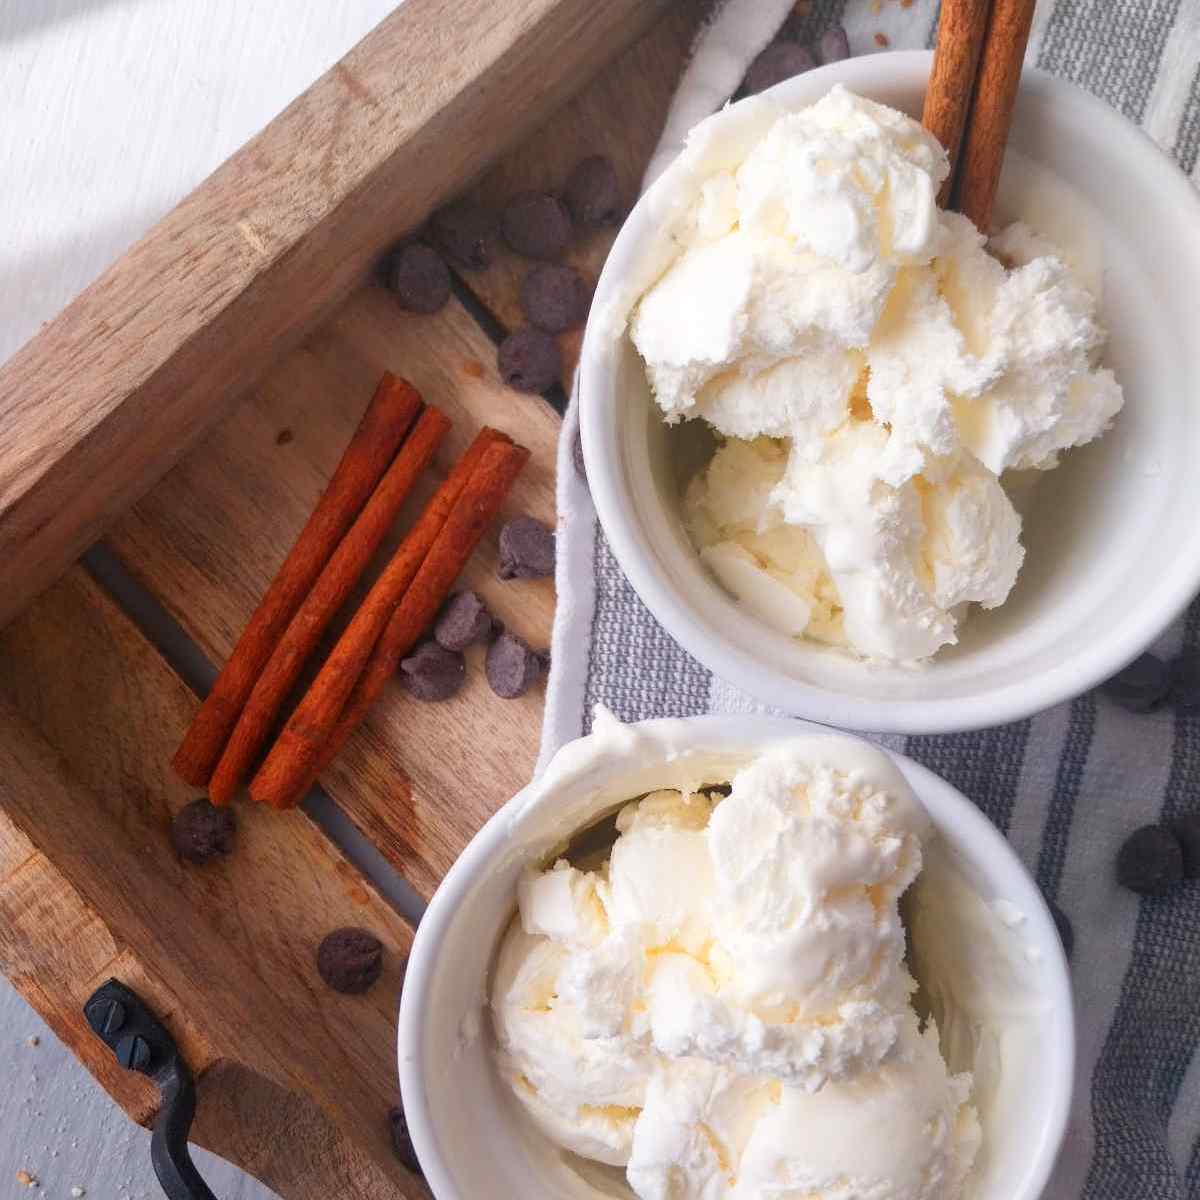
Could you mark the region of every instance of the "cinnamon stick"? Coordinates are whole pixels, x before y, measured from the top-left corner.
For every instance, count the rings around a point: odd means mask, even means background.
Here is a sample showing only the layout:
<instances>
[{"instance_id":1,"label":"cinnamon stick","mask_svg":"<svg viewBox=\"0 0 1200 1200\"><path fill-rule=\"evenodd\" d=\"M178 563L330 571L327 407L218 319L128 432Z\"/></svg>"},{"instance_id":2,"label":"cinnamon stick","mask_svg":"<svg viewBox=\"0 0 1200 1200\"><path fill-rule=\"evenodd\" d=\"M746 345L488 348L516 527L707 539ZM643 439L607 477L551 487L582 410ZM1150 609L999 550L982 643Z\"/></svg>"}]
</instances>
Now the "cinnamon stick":
<instances>
[{"instance_id":1,"label":"cinnamon stick","mask_svg":"<svg viewBox=\"0 0 1200 1200\"><path fill-rule=\"evenodd\" d=\"M376 583L297 708L249 786L252 798L279 808L290 807L299 800L333 752L321 757L344 711L356 703L364 712L374 695L364 702L360 679L370 673L373 687L382 687L380 664L388 657L393 667L429 624L528 457L528 451L512 445L502 433L485 429L450 475Z\"/></svg>"},{"instance_id":2,"label":"cinnamon stick","mask_svg":"<svg viewBox=\"0 0 1200 1200\"><path fill-rule=\"evenodd\" d=\"M950 172L938 193L938 205L945 206L951 194L960 148L968 117L980 55L984 43L992 0L942 0L934 59L923 107L922 125L944 145L950 160Z\"/></svg>"},{"instance_id":3,"label":"cinnamon stick","mask_svg":"<svg viewBox=\"0 0 1200 1200\"><path fill-rule=\"evenodd\" d=\"M393 523L400 508L451 427L451 421L437 408L429 405L423 412L368 502L323 569L315 585L292 618L250 694L209 783L209 795L214 805L228 804L246 776L290 690L329 623L344 602Z\"/></svg>"},{"instance_id":4,"label":"cinnamon stick","mask_svg":"<svg viewBox=\"0 0 1200 1200\"><path fill-rule=\"evenodd\" d=\"M1024 57L1034 14L1035 0L994 0L977 73L976 84L962 149L954 199L955 207L974 222L985 234L990 230L994 203L1017 94Z\"/></svg>"},{"instance_id":5,"label":"cinnamon stick","mask_svg":"<svg viewBox=\"0 0 1200 1200\"><path fill-rule=\"evenodd\" d=\"M232 729L254 685L284 629L386 469L421 408L421 398L410 385L386 372L326 489L246 627L171 761L174 770L186 782L196 787L207 785Z\"/></svg>"}]
</instances>

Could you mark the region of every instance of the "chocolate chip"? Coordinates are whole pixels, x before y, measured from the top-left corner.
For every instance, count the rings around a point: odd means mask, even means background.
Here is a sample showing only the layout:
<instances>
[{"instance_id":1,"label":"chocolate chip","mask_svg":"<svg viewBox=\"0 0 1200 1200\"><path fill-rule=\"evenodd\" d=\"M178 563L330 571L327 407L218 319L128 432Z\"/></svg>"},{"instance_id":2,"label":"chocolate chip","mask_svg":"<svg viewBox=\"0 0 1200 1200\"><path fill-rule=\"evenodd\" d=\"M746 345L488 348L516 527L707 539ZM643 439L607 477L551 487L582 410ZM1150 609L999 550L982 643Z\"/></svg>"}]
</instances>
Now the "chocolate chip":
<instances>
[{"instance_id":1,"label":"chocolate chip","mask_svg":"<svg viewBox=\"0 0 1200 1200\"><path fill-rule=\"evenodd\" d=\"M434 640L420 642L411 655L401 661L399 671L400 682L410 694L424 701L440 701L450 698L460 691L465 681L465 662L461 653L444 647Z\"/></svg>"},{"instance_id":2,"label":"chocolate chip","mask_svg":"<svg viewBox=\"0 0 1200 1200\"><path fill-rule=\"evenodd\" d=\"M1170 682L1169 699L1179 712L1189 714L1200 712L1200 658L1193 654L1185 654L1174 660L1170 667Z\"/></svg>"},{"instance_id":3,"label":"chocolate chip","mask_svg":"<svg viewBox=\"0 0 1200 1200\"><path fill-rule=\"evenodd\" d=\"M1191 880L1200 878L1200 813L1192 813L1170 822L1170 828L1177 838L1181 847L1184 878Z\"/></svg>"},{"instance_id":4,"label":"chocolate chip","mask_svg":"<svg viewBox=\"0 0 1200 1200\"><path fill-rule=\"evenodd\" d=\"M1104 693L1119 706L1133 712L1146 712L1156 706L1167 694L1171 686L1171 672L1167 664L1151 654L1144 654L1102 685Z\"/></svg>"},{"instance_id":5,"label":"chocolate chip","mask_svg":"<svg viewBox=\"0 0 1200 1200\"><path fill-rule=\"evenodd\" d=\"M843 60L851 56L847 33L841 25L835 25L825 31L820 38L817 49L817 57L822 65Z\"/></svg>"},{"instance_id":6,"label":"chocolate chip","mask_svg":"<svg viewBox=\"0 0 1200 1200\"><path fill-rule=\"evenodd\" d=\"M539 192L526 192L513 197L504 208L501 219L501 230L507 244L517 253L530 258L554 261L561 259L568 249L572 235L571 218L563 202L553 195Z\"/></svg>"},{"instance_id":7,"label":"chocolate chip","mask_svg":"<svg viewBox=\"0 0 1200 1200\"><path fill-rule=\"evenodd\" d=\"M232 808L215 806L206 798L200 798L189 803L174 816L171 827L171 835L174 846L180 857L190 863L201 865L231 853L234 847L236 832L236 819Z\"/></svg>"},{"instance_id":8,"label":"chocolate chip","mask_svg":"<svg viewBox=\"0 0 1200 1200\"><path fill-rule=\"evenodd\" d=\"M532 328L523 328L511 334L501 343L498 354L499 371L504 382L516 390L532 393L542 393L560 380L562 368L561 354L556 340L544 331Z\"/></svg>"},{"instance_id":9,"label":"chocolate chip","mask_svg":"<svg viewBox=\"0 0 1200 1200\"><path fill-rule=\"evenodd\" d=\"M440 210L431 217L430 230L433 238L441 250L452 260L465 268L480 269L487 267L493 260L497 230L497 223L492 213L472 201L459 201Z\"/></svg>"},{"instance_id":10,"label":"chocolate chip","mask_svg":"<svg viewBox=\"0 0 1200 1200\"><path fill-rule=\"evenodd\" d=\"M549 333L560 333L582 324L587 316L590 300L590 289L584 277L574 268L560 265L543 265L533 269L525 276L520 289L520 300L523 312L533 325Z\"/></svg>"},{"instance_id":11,"label":"chocolate chip","mask_svg":"<svg viewBox=\"0 0 1200 1200\"><path fill-rule=\"evenodd\" d=\"M581 432L577 429L572 446L572 461L578 476L587 485L586 465L584 455Z\"/></svg>"},{"instance_id":12,"label":"chocolate chip","mask_svg":"<svg viewBox=\"0 0 1200 1200\"><path fill-rule=\"evenodd\" d=\"M473 645L489 640L494 630L494 621L483 599L475 591L464 591L453 595L448 599L434 625L433 636L436 642L448 651L461 652Z\"/></svg>"},{"instance_id":13,"label":"chocolate chip","mask_svg":"<svg viewBox=\"0 0 1200 1200\"><path fill-rule=\"evenodd\" d=\"M506 631L498 637L487 650L485 670L488 681L495 694L506 699L517 698L525 694L542 675L548 667L548 652L534 652L523 639Z\"/></svg>"},{"instance_id":14,"label":"chocolate chip","mask_svg":"<svg viewBox=\"0 0 1200 1200\"><path fill-rule=\"evenodd\" d=\"M1180 884L1183 877L1183 857L1182 848L1176 835L1164 825L1153 824L1141 827L1128 837L1120 849L1117 861L1117 881L1130 890L1146 896L1161 896L1167 894Z\"/></svg>"},{"instance_id":15,"label":"chocolate chip","mask_svg":"<svg viewBox=\"0 0 1200 1200\"><path fill-rule=\"evenodd\" d=\"M388 277L390 287L403 309L417 313L430 314L439 311L448 302L451 292L451 280L449 268L439 254L429 246L414 242L403 247L392 257Z\"/></svg>"},{"instance_id":16,"label":"chocolate chip","mask_svg":"<svg viewBox=\"0 0 1200 1200\"><path fill-rule=\"evenodd\" d=\"M320 943L317 953L317 970L323 981L333 990L346 994L360 994L366 992L381 976L383 961L383 946L379 939L368 930L355 927L342 927L328 934Z\"/></svg>"},{"instance_id":17,"label":"chocolate chip","mask_svg":"<svg viewBox=\"0 0 1200 1200\"><path fill-rule=\"evenodd\" d=\"M1047 898L1047 903L1066 956L1069 960L1072 954L1074 943L1074 934L1072 925L1068 917L1054 900Z\"/></svg>"},{"instance_id":18,"label":"chocolate chip","mask_svg":"<svg viewBox=\"0 0 1200 1200\"><path fill-rule=\"evenodd\" d=\"M611 160L601 154L584 158L573 168L564 190L564 199L574 221L581 227L614 224L619 220L621 208L617 176Z\"/></svg>"},{"instance_id":19,"label":"chocolate chip","mask_svg":"<svg viewBox=\"0 0 1200 1200\"><path fill-rule=\"evenodd\" d=\"M421 1174L421 1168L410 1136L406 1119L403 1110L400 1106L394 1106L389 1110L388 1119L393 1149L398 1159L406 1168L415 1173Z\"/></svg>"},{"instance_id":20,"label":"chocolate chip","mask_svg":"<svg viewBox=\"0 0 1200 1200\"><path fill-rule=\"evenodd\" d=\"M785 80L812 69L816 65L810 52L796 42L780 41L770 45L753 60L744 78L743 89L748 94L757 94Z\"/></svg>"},{"instance_id":21,"label":"chocolate chip","mask_svg":"<svg viewBox=\"0 0 1200 1200\"><path fill-rule=\"evenodd\" d=\"M525 578L542 578L554 575L556 534L540 521L528 516L520 516L507 521L501 529L499 537L499 575L502 579Z\"/></svg>"},{"instance_id":22,"label":"chocolate chip","mask_svg":"<svg viewBox=\"0 0 1200 1200\"><path fill-rule=\"evenodd\" d=\"M294 433L290 428L286 427L278 432L275 439L276 446L283 446L291 443L294 439Z\"/></svg>"}]
</instances>

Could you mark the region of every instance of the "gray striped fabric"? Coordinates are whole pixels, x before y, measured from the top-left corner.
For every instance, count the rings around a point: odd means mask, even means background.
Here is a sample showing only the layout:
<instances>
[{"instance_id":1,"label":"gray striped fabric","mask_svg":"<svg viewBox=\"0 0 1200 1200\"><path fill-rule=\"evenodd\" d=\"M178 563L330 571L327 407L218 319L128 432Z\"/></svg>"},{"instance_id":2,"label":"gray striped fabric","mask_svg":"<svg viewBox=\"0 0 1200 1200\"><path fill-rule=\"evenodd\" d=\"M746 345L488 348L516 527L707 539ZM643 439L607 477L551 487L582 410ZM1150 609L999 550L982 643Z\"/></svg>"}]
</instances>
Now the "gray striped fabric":
<instances>
[{"instance_id":1,"label":"gray striped fabric","mask_svg":"<svg viewBox=\"0 0 1200 1200\"><path fill-rule=\"evenodd\" d=\"M1200 1200L1200 891L1191 887L1168 899L1140 900L1114 884L1115 850L1132 827L1200 807L1200 718L1166 710L1144 715L1126 714L1095 693L1025 721L977 733L884 740L930 767L971 797L1008 836L1043 889L1070 917L1077 935L1072 971L1080 1017L1076 1101L1066 1147L1046 1196L1064 1200ZM556 663L549 701L557 716L547 727L547 746L588 729L594 705L602 704L624 719L755 709L756 705L684 653L650 616L620 571L582 489L560 482L560 544L590 543L593 578L558 581L560 590L589 593L565 605L555 637ZM1143 127L1195 180L1200 156L1200 0L1059 0L1038 5L1029 60L1090 90ZM815 0L803 17L789 16L789 34L811 43L831 21L844 22L856 53L876 50L875 33L883 32L892 48L932 45L937 12L930 0L903 7L894 0L877 7L866 0ZM1162 654L1200 651L1200 602L1156 648ZM576 431L571 411L566 434Z\"/></svg>"}]
</instances>

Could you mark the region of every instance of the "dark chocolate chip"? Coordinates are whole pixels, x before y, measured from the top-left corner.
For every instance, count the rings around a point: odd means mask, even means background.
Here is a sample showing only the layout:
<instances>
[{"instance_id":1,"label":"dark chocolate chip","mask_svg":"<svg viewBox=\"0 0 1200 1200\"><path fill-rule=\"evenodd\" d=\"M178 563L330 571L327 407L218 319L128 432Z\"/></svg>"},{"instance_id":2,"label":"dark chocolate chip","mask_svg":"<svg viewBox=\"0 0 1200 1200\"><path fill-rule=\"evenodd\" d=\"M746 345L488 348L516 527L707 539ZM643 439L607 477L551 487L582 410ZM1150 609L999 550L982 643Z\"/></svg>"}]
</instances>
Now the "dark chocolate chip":
<instances>
[{"instance_id":1,"label":"dark chocolate chip","mask_svg":"<svg viewBox=\"0 0 1200 1200\"><path fill-rule=\"evenodd\" d=\"M1143 654L1102 685L1104 693L1119 706L1133 712L1147 712L1165 698L1171 686L1171 671L1167 664L1151 654Z\"/></svg>"},{"instance_id":2,"label":"dark chocolate chip","mask_svg":"<svg viewBox=\"0 0 1200 1200\"><path fill-rule=\"evenodd\" d=\"M825 31L820 38L817 49L817 57L822 65L843 60L851 56L847 33L842 25L835 25Z\"/></svg>"},{"instance_id":3,"label":"dark chocolate chip","mask_svg":"<svg viewBox=\"0 0 1200 1200\"><path fill-rule=\"evenodd\" d=\"M440 701L452 697L460 691L465 681L465 662L461 653L447 648L432 639L420 643L411 654L400 662L399 677L402 684L409 693L422 700L429 701Z\"/></svg>"},{"instance_id":4,"label":"dark chocolate chip","mask_svg":"<svg viewBox=\"0 0 1200 1200\"><path fill-rule=\"evenodd\" d=\"M1170 667L1171 680L1170 684L1169 699L1179 712L1187 714L1200 713L1200 657L1194 654L1185 654L1175 660Z\"/></svg>"},{"instance_id":5,"label":"dark chocolate chip","mask_svg":"<svg viewBox=\"0 0 1200 1200\"><path fill-rule=\"evenodd\" d=\"M368 930L355 927L342 927L328 934L321 942L317 952L317 969L322 980L333 990L346 994L360 994L366 992L381 976L383 961L383 946L379 939Z\"/></svg>"},{"instance_id":6,"label":"dark chocolate chip","mask_svg":"<svg viewBox=\"0 0 1200 1200\"><path fill-rule=\"evenodd\" d=\"M621 211L618 180L611 160L601 154L582 159L572 170L564 190L564 199L574 221L581 226L590 226L614 224L619 220Z\"/></svg>"},{"instance_id":7,"label":"dark chocolate chip","mask_svg":"<svg viewBox=\"0 0 1200 1200\"><path fill-rule=\"evenodd\" d=\"M566 207L556 196L539 192L526 192L513 197L504 208L501 219L501 231L509 247L517 253L530 258L554 261L561 259L568 249L572 234L571 219Z\"/></svg>"},{"instance_id":8,"label":"dark chocolate chip","mask_svg":"<svg viewBox=\"0 0 1200 1200\"><path fill-rule=\"evenodd\" d=\"M421 1168L410 1136L406 1119L403 1110L400 1106L394 1106L389 1110L388 1119L393 1149L398 1160L410 1171L421 1175Z\"/></svg>"},{"instance_id":9,"label":"dark chocolate chip","mask_svg":"<svg viewBox=\"0 0 1200 1200\"><path fill-rule=\"evenodd\" d=\"M560 380L562 368L561 354L557 343L553 337L543 331L530 327L513 332L501 343L498 354L499 371L505 384L517 390L532 393L543 393Z\"/></svg>"},{"instance_id":10,"label":"dark chocolate chip","mask_svg":"<svg viewBox=\"0 0 1200 1200\"><path fill-rule=\"evenodd\" d=\"M172 840L179 857L198 866L229 854L233 851L236 835L236 819L232 808L215 806L206 798L200 798L189 803L174 816L171 827Z\"/></svg>"},{"instance_id":11,"label":"dark chocolate chip","mask_svg":"<svg viewBox=\"0 0 1200 1200\"><path fill-rule=\"evenodd\" d=\"M1177 838L1181 847L1184 878L1191 880L1200 878L1200 813L1192 813L1170 822L1170 828Z\"/></svg>"},{"instance_id":12,"label":"dark chocolate chip","mask_svg":"<svg viewBox=\"0 0 1200 1200\"><path fill-rule=\"evenodd\" d=\"M1065 913L1054 900L1047 898L1047 903L1066 956L1069 960L1072 954L1074 943L1074 932L1071 922Z\"/></svg>"},{"instance_id":13,"label":"dark chocolate chip","mask_svg":"<svg viewBox=\"0 0 1200 1200\"><path fill-rule=\"evenodd\" d=\"M1118 882L1133 891L1145 896L1163 896L1179 885L1183 877L1183 854L1180 842L1174 832L1163 825L1153 824L1141 827L1128 837L1120 849L1117 861Z\"/></svg>"},{"instance_id":14,"label":"dark chocolate chip","mask_svg":"<svg viewBox=\"0 0 1200 1200\"><path fill-rule=\"evenodd\" d=\"M548 577L554 574L555 564L556 537L554 531L541 522L529 516L520 516L510 520L502 526L499 536L499 576L503 579L523 578L527 579Z\"/></svg>"},{"instance_id":15,"label":"dark chocolate chip","mask_svg":"<svg viewBox=\"0 0 1200 1200\"><path fill-rule=\"evenodd\" d=\"M756 57L747 71L743 86L744 91L749 94L759 93L785 80L812 69L815 63L811 53L796 42L782 41L771 44Z\"/></svg>"},{"instance_id":16,"label":"dark chocolate chip","mask_svg":"<svg viewBox=\"0 0 1200 1200\"><path fill-rule=\"evenodd\" d=\"M400 249L392 258L388 275L389 285L403 308L416 313L429 314L439 311L448 302L451 292L451 279L449 269L442 257L432 248L424 244L413 242Z\"/></svg>"},{"instance_id":17,"label":"dark chocolate chip","mask_svg":"<svg viewBox=\"0 0 1200 1200\"><path fill-rule=\"evenodd\" d=\"M572 461L578 476L587 485L586 465L584 456L581 432L577 429L572 446Z\"/></svg>"},{"instance_id":18,"label":"dark chocolate chip","mask_svg":"<svg viewBox=\"0 0 1200 1200\"><path fill-rule=\"evenodd\" d=\"M584 277L574 268L560 265L543 265L534 268L525 276L520 289L520 300L523 312L533 325L549 333L560 333L580 325L586 320L590 302L590 289Z\"/></svg>"},{"instance_id":19,"label":"dark chocolate chip","mask_svg":"<svg viewBox=\"0 0 1200 1200\"><path fill-rule=\"evenodd\" d=\"M482 269L491 264L494 255L497 231L497 224L493 214L473 201L460 201L444 207L432 216L430 223L431 235L441 250L452 260L461 266L471 269Z\"/></svg>"},{"instance_id":20,"label":"dark chocolate chip","mask_svg":"<svg viewBox=\"0 0 1200 1200\"><path fill-rule=\"evenodd\" d=\"M511 633L505 632L498 637L488 649L485 664L486 676L493 691L499 696L506 699L517 698L525 694L544 673L548 665L548 653L533 651L523 639Z\"/></svg>"},{"instance_id":21,"label":"dark chocolate chip","mask_svg":"<svg viewBox=\"0 0 1200 1200\"><path fill-rule=\"evenodd\" d=\"M294 432L286 426L277 433L275 440L276 446L283 446L291 443L294 439Z\"/></svg>"},{"instance_id":22,"label":"dark chocolate chip","mask_svg":"<svg viewBox=\"0 0 1200 1200\"><path fill-rule=\"evenodd\" d=\"M448 599L434 625L433 636L436 642L449 651L461 652L470 646L489 640L494 630L494 621L483 599L475 591L464 591L453 595Z\"/></svg>"}]
</instances>

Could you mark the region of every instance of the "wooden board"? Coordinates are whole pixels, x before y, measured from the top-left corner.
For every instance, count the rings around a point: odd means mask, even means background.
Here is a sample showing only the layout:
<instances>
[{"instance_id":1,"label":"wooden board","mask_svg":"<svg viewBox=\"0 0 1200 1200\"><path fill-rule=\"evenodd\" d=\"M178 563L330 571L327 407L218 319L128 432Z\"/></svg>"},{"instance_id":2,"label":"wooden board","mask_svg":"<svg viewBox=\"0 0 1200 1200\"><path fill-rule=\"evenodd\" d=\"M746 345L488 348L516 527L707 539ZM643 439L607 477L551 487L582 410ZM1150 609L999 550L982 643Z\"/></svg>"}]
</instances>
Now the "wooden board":
<instances>
[{"instance_id":1,"label":"wooden board","mask_svg":"<svg viewBox=\"0 0 1200 1200\"><path fill-rule=\"evenodd\" d=\"M533 128L655 18L665 0L407 0L393 14L186 199L0 370L0 556L8 563L0 608L1 625L70 563L117 514L142 495L229 410L232 401L362 280L383 249Z\"/></svg>"},{"instance_id":2,"label":"wooden board","mask_svg":"<svg viewBox=\"0 0 1200 1200\"><path fill-rule=\"evenodd\" d=\"M169 816L192 796L170 773L166 760L198 702L121 612L78 567L0 634L0 794L0 963L13 982L137 1121L150 1120L156 1096L147 1082L125 1072L85 1026L80 1006L95 987L114 974L140 992L171 1028L200 1079L202 1121L195 1136L220 1154L236 1156L238 1146L222 1130L232 1111L255 1128L283 1102L301 1124L296 1131L333 1150L329 1167L344 1163L364 1178L414 1197L423 1193L389 1153L385 1115L395 1098L394 1007L412 931L300 813L283 821L249 807L240 811L237 852L221 863L197 869L179 862L169 844ZM372 928L385 943L387 967L382 982L365 997L340 997L323 986L315 972L315 948L326 932L348 923ZM292 1178L286 1143L253 1163L260 1178L299 1196L332 1195L334 1176L319 1171L311 1185Z\"/></svg>"},{"instance_id":3,"label":"wooden board","mask_svg":"<svg viewBox=\"0 0 1200 1200\"><path fill-rule=\"evenodd\" d=\"M0 636L0 965L134 1118L148 1120L154 1099L137 1081L116 1070L77 1016L79 1003L95 984L114 972L135 986L164 1015L202 1076L197 1140L250 1169L284 1196L419 1194L386 1145L384 1114L395 1098L394 1025L397 973L363 999L334 998L314 980L311 954L323 931L343 923L367 924L385 937L394 971L409 942L408 928L301 812L275 815L241 804L242 843L230 862L197 873L176 863L164 839L167 814L192 796L170 776L167 759L197 701L94 582L76 568ZM435 318L406 315L380 286L367 282L315 328L301 321L263 347L263 361L305 327L309 331L268 369L241 374L238 385L257 379L245 400L219 421L206 410L190 429L200 443L112 527L107 544L213 663L222 662L325 482L384 367L405 375L455 419L455 431L424 491L482 423L498 425L532 448L532 462L507 507L552 521L554 454L559 418L542 397L518 395L500 384L490 335L457 300ZM488 690L475 652L468 688L452 702L424 706L392 686L322 782L330 796L425 897L481 823L530 778L540 733L541 694L504 702ZM553 185L583 154L608 152L631 201L704 5L681 0L644 37L478 185L478 194L495 206L522 188ZM554 604L551 581L499 581L494 533L471 562L463 582L483 592L499 617L536 645L547 645ZM459 281L507 329L519 321L515 295L525 264L506 254L490 269ZM614 235L604 230L580 242L572 260L595 276Z\"/></svg>"}]
</instances>

